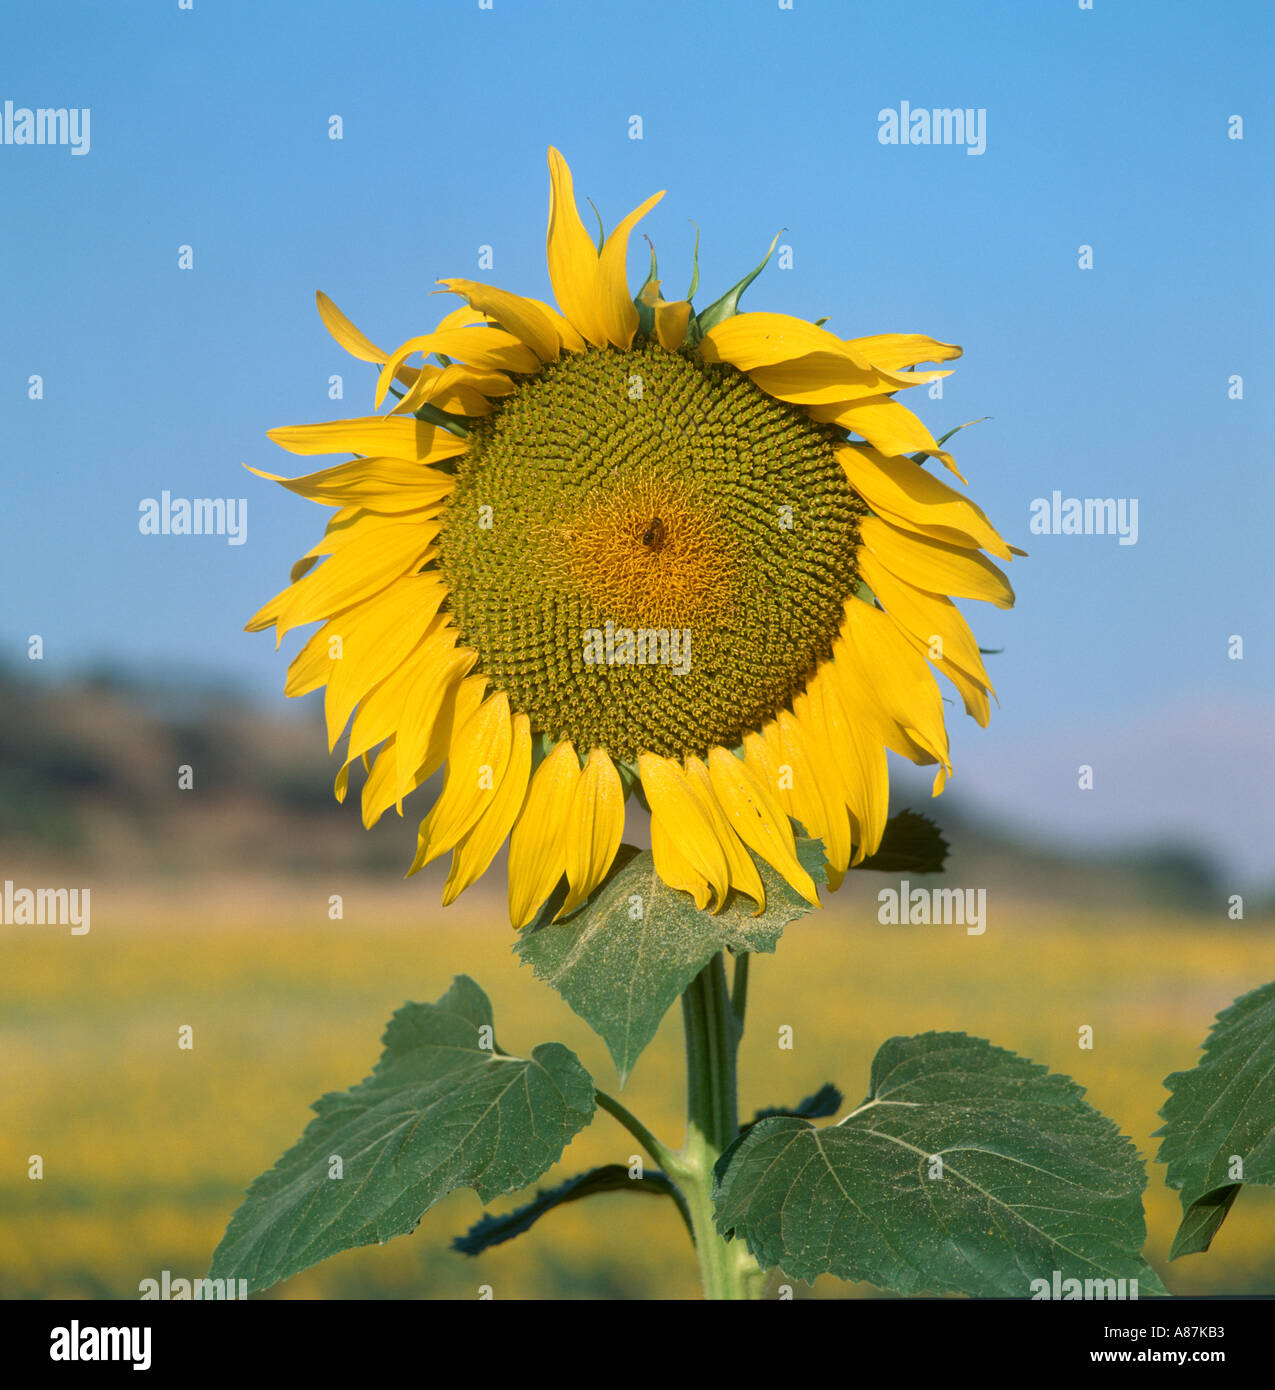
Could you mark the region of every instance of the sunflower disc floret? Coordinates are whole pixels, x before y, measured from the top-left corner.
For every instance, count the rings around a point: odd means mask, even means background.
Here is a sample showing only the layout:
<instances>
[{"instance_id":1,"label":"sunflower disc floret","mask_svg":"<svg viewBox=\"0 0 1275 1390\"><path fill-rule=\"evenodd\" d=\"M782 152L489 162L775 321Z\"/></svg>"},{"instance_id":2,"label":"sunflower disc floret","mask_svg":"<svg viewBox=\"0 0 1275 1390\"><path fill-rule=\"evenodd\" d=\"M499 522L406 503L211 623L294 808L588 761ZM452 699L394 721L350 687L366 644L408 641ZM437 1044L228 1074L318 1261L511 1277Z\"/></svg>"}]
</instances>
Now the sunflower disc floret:
<instances>
[{"instance_id":1,"label":"sunflower disc floret","mask_svg":"<svg viewBox=\"0 0 1275 1390\"><path fill-rule=\"evenodd\" d=\"M548 366L475 426L441 525L438 561L461 642L478 651L478 667L548 736L634 763L643 750L677 758L733 743L800 692L808 672L829 656L857 577L853 561L863 507L837 461L835 434L789 404L769 398L739 372L641 341L625 352L590 349Z\"/></svg>"}]
</instances>

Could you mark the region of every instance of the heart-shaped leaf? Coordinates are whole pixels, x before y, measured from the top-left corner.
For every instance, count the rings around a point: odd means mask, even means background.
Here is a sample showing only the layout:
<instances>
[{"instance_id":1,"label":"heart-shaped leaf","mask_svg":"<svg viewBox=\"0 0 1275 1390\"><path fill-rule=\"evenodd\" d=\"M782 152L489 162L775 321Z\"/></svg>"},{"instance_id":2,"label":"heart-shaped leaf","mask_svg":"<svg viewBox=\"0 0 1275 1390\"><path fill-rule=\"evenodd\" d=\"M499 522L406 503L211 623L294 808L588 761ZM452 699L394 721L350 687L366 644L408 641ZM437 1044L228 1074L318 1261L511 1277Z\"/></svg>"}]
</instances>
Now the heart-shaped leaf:
<instances>
[{"instance_id":1,"label":"heart-shaped leaf","mask_svg":"<svg viewBox=\"0 0 1275 1390\"><path fill-rule=\"evenodd\" d=\"M1082 1099L1083 1090L1068 1078L966 1034L931 1033L887 1041L873 1061L868 1099L838 1124L821 1127L797 1116L761 1120L721 1157L716 1176L717 1223L723 1234L742 1239L761 1264L807 1282L826 1272L909 1295L957 1293L984 1296L1053 1297L1068 1279L1101 1291L1088 1295L1116 1297L1120 1280L1137 1280L1140 1293L1164 1292L1159 1279L1139 1254L1146 1234L1140 1197L1147 1178L1131 1142Z\"/></svg>"},{"instance_id":2,"label":"heart-shaped leaf","mask_svg":"<svg viewBox=\"0 0 1275 1390\"><path fill-rule=\"evenodd\" d=\"M214 1255L210 1277L247 1280L250 1292L265 1288L340 1251L412 1231L429 1208L455 1187L473 1187L483 1201L516 1191L538 1178L558 1159L569 1140L590 1122L595 1107L593 1082L573 1053L556 1042L537 1047L527 1060L509 1056L496 1047L489 1000L471 979L460 975L437 1004L408 1003L393 1016L384 1035L384 1053L370 1076L349 1091L324 1095L300 1141L250 1187Z\"/></svg>"},{"instance_id":3,"label":"heart-shaped leaf","mask_svg":"<svg viewBox=\"0 0 1275 1390\"><path fill-rule=\"evenodd\" d=\"M551 899L534 923L522 932L514 949L605 1041L622 1082L655 1034L664 1015L700 971L719 951L773 952L786 924L812 910L810 905L767 865L757 861L766 894L766 909L754 917L752 900L732 892L720 914L697 910L689 894L669 887L656 873L650 852L627 849L628 857L595 896L571 918L558 924L551 920L560 898ZM819 841L797 839L798 858L817 884L823 882L823 852Z\"/></svg>"}]
</instances>

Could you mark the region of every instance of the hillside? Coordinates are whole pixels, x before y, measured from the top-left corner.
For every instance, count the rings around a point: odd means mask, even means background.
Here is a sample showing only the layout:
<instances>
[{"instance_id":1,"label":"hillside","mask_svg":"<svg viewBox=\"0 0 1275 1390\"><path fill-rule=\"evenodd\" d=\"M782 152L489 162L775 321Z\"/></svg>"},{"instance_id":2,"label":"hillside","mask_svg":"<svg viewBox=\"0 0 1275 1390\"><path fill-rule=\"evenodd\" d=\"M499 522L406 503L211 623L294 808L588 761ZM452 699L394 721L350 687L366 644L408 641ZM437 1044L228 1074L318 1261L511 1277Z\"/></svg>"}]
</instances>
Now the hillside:
<instances>
[{"instance_id":1,"label":"hillside","mask_svg":"<svg viewBox=\"0 0 1275 1390\"><path fill-rule=\"evenodd\" d=\"M0 671L0 859L10 877L23 866L62 866L141 877L249 873L303 874L320 867L359 873L401 875L414 850L415 824L429 804L428 792L419 792L406 804L404 819L389 813L371 833L363 830L358 808L358 773L343 807L331 795L337 760L327 755L317 696L268 711L231 692L149 687L118 677L100 677L52 687ZM1197 852L1172 845L1115 846L1106 856L1077 855L1060 846L1026 842L983 818L954 792L932 801L927 778L895 763L895 810L909 806L936 819L952 849L945 881L1093 907L1170 907L1211 912L1226 900L1213 865ZM179 768L190 767L192 787L179 790Z\"/></svg>"}]
</instances>

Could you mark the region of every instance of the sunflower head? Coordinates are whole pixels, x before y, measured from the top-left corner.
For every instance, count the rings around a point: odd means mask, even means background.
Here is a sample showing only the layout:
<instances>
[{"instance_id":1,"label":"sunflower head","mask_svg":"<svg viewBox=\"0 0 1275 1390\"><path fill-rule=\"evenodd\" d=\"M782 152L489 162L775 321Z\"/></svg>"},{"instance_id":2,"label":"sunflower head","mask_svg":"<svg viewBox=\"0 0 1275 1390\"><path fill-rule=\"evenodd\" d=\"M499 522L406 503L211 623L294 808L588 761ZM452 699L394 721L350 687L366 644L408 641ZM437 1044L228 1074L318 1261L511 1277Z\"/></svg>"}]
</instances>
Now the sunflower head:
<instances>
[{"instance_id":1,"label":"sunflower head","mask_svg":"<svg viewBox=\"0 0 1275 1390\"><path fill-rule=\"evenodd\" d=\"M510 919L524 927L565 875L568 893L558 915L574 911L606 877L622 839L627 795L639 784L651 816L652 855L662 878L717 911L734 889L765 905L753 852L814 903L816 887L795 856L794 821L823 842L830 885L880 844L888 803L886 749L937 768L936 795L950 769L937 668L983 725L992 691L975 641L951 597L1013 603L1006 576L982 551L1008 561L1012 552L974 503L931 471L935 459L959 478L952 459L896 394L939 377L960 348L915 334L842 339L820 326L776 313L737 313L738 296L755 271L703 313L662 298L655 264L635 299L626 278L632 228L662 195L647 200L597 245L582 226L566 161L552 149L547 265L557 306L464 279L439 282L464 301L432 331L385 353L319 294L319 313L339 344L379 369L373 416L271 431L276 442L298 454L353 453L354 459L293 480L262 474L334 511L322 540L293 568L292 583L250 620L249 630L323 622L288 669L291 696L323 687L331 745L349 732L336 792L343 799L352 762L364 760L363 814L368 826L444 766L444 787L421 825L413 871L451 850L445 902L478 879L508 838Z\"/></svg>"}]
</instances>

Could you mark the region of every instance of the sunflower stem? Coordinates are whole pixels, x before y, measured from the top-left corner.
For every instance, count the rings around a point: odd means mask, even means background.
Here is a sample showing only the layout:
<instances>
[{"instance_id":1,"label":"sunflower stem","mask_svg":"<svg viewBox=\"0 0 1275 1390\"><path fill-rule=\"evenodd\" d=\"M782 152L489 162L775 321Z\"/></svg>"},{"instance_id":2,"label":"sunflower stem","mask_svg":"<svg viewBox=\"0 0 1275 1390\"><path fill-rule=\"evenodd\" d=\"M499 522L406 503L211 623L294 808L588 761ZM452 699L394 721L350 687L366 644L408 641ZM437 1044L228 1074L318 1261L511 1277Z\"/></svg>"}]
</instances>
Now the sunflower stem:
<instances>
[{"instance_id":1,"label":"sunflower stem","mask_svg":"<svg viewBox=\"0 0 1275 1390\"><path fill-rule=\"evenodd\" d=\"M735 959L731 995L732 1009L736 1019L737 1032L741 1037L745 1024L747 997L751 952L741 952Z\"/></svg>"},{"instance_id":2,"label":"sunflower stem","mask_svg":"<svg viewBox=\"0 0 1275 1390\"><path fill-rule=\"evenodd\" d=\"M712 1191L714 1165L738 1135L737 1084L737 1050L742 1028L742 992L738 1012L727 987L723 958L719 953L694 979L682 996L687 1062L687 1141L674 1169L687 1202L705 1296L709 1300L740 1300L758 1296L761 1272L741 1242L726 1242L715 1227Z\"/></svg>"}]
</instances>

